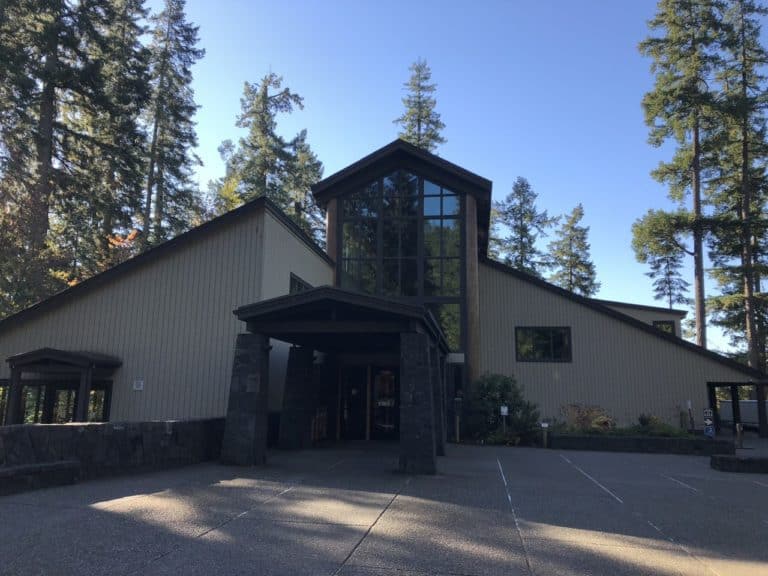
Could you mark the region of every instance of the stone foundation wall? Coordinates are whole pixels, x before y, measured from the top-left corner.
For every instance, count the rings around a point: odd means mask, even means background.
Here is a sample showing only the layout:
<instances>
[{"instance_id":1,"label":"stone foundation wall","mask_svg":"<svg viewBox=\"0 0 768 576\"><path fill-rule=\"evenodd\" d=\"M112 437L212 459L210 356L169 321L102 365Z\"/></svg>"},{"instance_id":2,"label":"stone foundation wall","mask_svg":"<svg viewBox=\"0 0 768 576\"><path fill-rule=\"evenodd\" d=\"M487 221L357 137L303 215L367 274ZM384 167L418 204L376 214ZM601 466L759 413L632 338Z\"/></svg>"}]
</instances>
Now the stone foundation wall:
<instances>
[{"instance_id":1,"label":"stone foundation wall","mask_svg":"<svg viewBox=\"0 0 768 576\"><path fill-rule=\"evenodd\" d=\"M224 418L195 420L113 423L80 423L53 425L28 425L0 426L0 480L13 477L16 470L25 474L34 473L35 469L46 470L56 463L66 463L74 466L77 478L83 479L135 471L143 471L190 464L219 458L224 426Z\"/></svg>"}]
</instances>

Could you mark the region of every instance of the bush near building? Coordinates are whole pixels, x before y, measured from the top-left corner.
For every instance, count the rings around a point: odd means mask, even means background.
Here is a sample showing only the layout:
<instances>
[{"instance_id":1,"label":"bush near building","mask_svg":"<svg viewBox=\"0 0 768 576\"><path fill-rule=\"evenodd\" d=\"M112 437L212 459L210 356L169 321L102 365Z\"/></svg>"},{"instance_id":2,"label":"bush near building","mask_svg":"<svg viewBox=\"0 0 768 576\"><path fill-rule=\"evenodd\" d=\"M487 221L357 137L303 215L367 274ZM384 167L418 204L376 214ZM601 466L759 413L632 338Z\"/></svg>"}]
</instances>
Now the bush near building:
<instances>
[{"instance_id":1,"label":"bush near building","mask_svg":"<svg viewBox=\"0 0 768 576\"><path fill-rule=\"evenodd\" d=\"M499 374L486 373L473 383L469 397L466 413L466 429L469 437L479 442L512 445L533 443L538 437L539 413L535 404L525 400L522 389L513 377ZM500 411L502 405L507 406L508 411L505 428Z\"/></svg>"}]
</instances>

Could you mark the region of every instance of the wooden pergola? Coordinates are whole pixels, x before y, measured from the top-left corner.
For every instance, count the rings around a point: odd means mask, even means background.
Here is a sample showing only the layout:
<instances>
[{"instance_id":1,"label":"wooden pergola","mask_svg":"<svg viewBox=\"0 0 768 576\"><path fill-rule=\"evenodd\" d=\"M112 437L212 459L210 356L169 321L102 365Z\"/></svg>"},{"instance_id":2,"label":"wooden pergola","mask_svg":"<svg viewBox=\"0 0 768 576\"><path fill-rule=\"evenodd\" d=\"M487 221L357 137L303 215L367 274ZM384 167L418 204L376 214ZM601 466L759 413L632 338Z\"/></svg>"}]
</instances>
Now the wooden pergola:
<instances>
[{"instance_id":1,"label":"wooden pergola","mask_svg":"<svg viewBox=\"0 0 768 576\"><path fill-rule=\"evenodd\" d=\"M713 412L713 417L715 428L719 432L721 425L719 411L717 405L717 396L716 392L717 388L728 388L731 399L733 422L734 430L736 424L741 422L741 418L739 402L739 388L755 386L756 392L758 423L758 432L760 437L768 437L768 417L766 413L766 387L768 387L768 382L764 381L757 382L707 382L708 389L709 405Z\"/></svg>"},{"instance_id":2,"label":"wooden pergola","mask_svg":"<svg viewBox=\"0 0 768 576\"><path fill-rule=\"evenodd\" d=\"M11 373L5 419L5 425L23 424L24 416L22 392L25 383L23 374L33 374L44 377L64 377L79 380L79 386L77 390L74 420L80 422L88 421L88 400L94 379L111 375L122 363L118 358L99 353L78 351L74 352L50 348L42 348L12 356L7 359Z\"/></svg>"}]
</instances>

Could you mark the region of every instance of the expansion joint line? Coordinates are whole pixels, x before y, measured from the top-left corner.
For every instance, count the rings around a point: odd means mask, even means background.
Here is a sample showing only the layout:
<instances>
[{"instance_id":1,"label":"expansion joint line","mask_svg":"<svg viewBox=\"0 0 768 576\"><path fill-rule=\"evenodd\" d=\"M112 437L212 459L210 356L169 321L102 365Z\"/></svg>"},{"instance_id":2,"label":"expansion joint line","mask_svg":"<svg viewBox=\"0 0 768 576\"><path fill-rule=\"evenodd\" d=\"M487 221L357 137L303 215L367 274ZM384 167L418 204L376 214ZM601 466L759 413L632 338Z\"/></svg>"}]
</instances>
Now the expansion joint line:
<instances>
[{"instance_id":1,"label":"expansion joint line","mask_svg":"<svg viewBox=\"0 0 768 576\"><path fill-rule=\"evenodd\" d=\"M406 487L410 484L412 477L408 477L405 481L398 489L375 519L345 558L340 565L334 572L332 576L338 576L343 569L358 549L362 543L368 536L379 521Z\"/></svg>"},{"instance_id":2,"label":"expansion joint line","mask_svg":"<svg viewBox=\"0 0 768 576\"><path fill-rule=\"evenodd\" d=\"M526 543L524 539L517 514L513 505L508 483L499 458L496 458L497 463L501 478L503 482L510 510L514 521L515 527L523 549L528 574L532 575L534 574L530 560L530 558Z\"/></svg>"}]
</instances>

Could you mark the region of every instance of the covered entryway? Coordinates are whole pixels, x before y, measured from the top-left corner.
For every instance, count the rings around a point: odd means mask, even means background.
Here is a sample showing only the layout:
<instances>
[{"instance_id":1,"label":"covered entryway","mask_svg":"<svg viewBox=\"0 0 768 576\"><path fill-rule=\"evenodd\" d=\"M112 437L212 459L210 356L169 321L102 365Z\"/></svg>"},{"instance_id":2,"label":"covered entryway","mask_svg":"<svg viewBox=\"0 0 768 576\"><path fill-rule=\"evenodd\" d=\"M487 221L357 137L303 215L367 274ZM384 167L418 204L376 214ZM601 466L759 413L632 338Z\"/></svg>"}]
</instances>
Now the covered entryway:
<instances>
[{"instance_id":1,"label":"covered entryway","mask_svg":"<svg viewBox=\"0 0 768 576\"><path fill-rule=\"evenodd\" d=\"M42 348L12 356L7 359L11 373L5 411L4 424L41 423L54 423L96 421L108 421L111 399L111 376L122 363L119 359L104 354L79 351L75 352L48 348Z\"/></svg>"},{"instance_id":2,"label":"covered entryway","mask_svg":"<svg viewBox=\"0 0 768 576\"><path fill-rule=\"evenodd\" d=\"M320 429L329 438L366 440L375 439L400 441L400 470L420 473L435 473L435 456L444 454L446 400L444 367L448 349L444 336L433 316L423 307L329 287L320 287L296 294L276 298L240 308L234 312L247 326L249 334L240 334L237 340L222 457L226 462L249 465L264 462L267 436L267 410L270 338L290 343L278 442L282 448L307 448Z\"/></svg>"}]
</instances>

